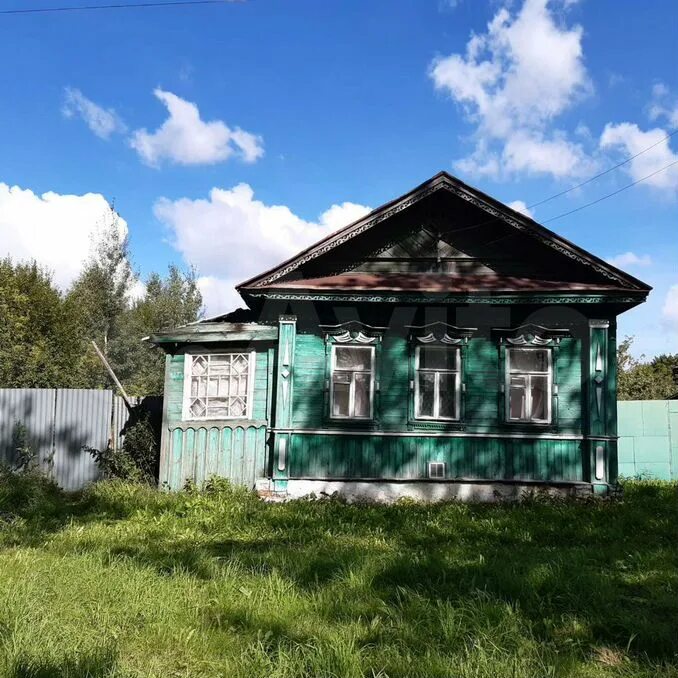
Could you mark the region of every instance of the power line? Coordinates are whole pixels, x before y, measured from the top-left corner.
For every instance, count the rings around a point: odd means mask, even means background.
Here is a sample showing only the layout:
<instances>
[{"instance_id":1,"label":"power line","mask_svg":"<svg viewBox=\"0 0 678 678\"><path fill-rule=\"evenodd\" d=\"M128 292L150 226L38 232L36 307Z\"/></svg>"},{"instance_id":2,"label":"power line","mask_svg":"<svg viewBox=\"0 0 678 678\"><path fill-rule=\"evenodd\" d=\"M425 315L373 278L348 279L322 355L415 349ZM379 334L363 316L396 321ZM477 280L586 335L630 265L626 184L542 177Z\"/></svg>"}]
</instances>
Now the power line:
<instances>
[{"instance_id":1,"label":"power line","mask_svg":"<svg viewBox=\"0 0 678 678\"><path fill-rule=\"evenodd\" d=\"M678 128L653 144L613 166L595 175L576 185L528 206L529 209L543 204L568 193L577 189L615 170L669 139L678 133Z\"/></svg>"},{"instance_id":2,"label":"power line","mask_svg":"<svg viewBox=\"0 0 678 678\"><path fill-rule=\"evenodd\" d=\"M568 211L545 220L541 223L547 223L559 219L577 212L605 200L626 190L678 164L678 159L661 168L631 183L626 185L619 189L590 202Z\"/></svg>"},{"instance_id":3,"label":"power line","mask_svg":"<svg viewBox=\"0 0 678 678\"><path fill-rule=\"evenodd\" d=\"M213 5L230 3L242 1L243 0L171 0L167 2L150 1L133 3L132 2L101 5L63 6L50 8L46 7L40 8L26 8L20 9L0 10L0 15L50 13L117 9L140 8L199 5Z\"/></svg>"},{"instance_id":4,"label":"power line","mask_svg":"<svg viewBox=\"0 0 678 678\"><path fill-rule=\"evenodd\" d=\"M678 134L678 128L656 142L617 164L597 174L574 186L537 202L527 206L528 209L543 204L583 186L606 174L615 170L667 140ZM640 179L599 199L575 209L540 222L545 223L571 214L610 197L639 183L669 168L676 163L672 163ZM498 218L493 218L454 230L458 232L471 230L495 223ZM504 238L503 236L496 240L500 240ZM489 243L496 242L494 240Z\"/></svg>"}]
</instances>

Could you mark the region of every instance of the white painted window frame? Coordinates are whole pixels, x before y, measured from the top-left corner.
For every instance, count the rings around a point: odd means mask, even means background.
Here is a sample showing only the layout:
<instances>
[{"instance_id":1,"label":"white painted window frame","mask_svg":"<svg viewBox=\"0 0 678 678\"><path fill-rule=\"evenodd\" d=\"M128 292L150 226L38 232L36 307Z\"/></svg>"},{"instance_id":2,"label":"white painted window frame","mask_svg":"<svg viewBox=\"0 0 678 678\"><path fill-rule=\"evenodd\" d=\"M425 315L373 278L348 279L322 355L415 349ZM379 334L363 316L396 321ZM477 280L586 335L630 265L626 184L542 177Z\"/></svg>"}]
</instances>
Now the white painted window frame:
<instances>
[{"instance_id":1,"label":"white painted window frame","mask_svg":"<svg viewBox=\"0 0 678 678\"><path fill-rule=\"evenodd\" d=\"M184 376L182 406L182 420L187 421L206 421L229 420L233 419L242 420L252 419L253 409L256 357L256 351L223 351L216 353L186 353L184 359ZM247 393L246 398L246 412L240 416L219 417L209 416L197 417L191 414L190 407L191 393L190 395L193 362L196 357L203 357L209 361L211 357L221 357L229 355L248 355Z\"/></svg>"},{"instance_id":2,"label":"white painted window frame","mask_svg":"<svg viewBox=\"0 0 678 678\"><path fill-rule=\"evenodd\" d=\"M428 346L415 346L414 401L414 416L416 420L433 421L461 421L461 390L462 356L461 348L457 346L426 345ZM421 349L428 349L456 351L456 370L444 369L420 368L420 357ZM455 374L455 417L446 417L440 416L440 374L441 374ZM420 372L429 373L435 373L434 386L434 415L430 416L420 414L419 383L419 376Z\"/></svg>"},{"instance_id":3,"label":"white painted window frame","mask_svg":"<svg viewBox=\"0 0 678 678\"><path fill-rule=\"evenodd\" d=\"M553 347L522 347L507 347L505 359L505 418L508 423L517 424L550 424L552 420L553 374ZM547 392L546 396L547 414L546 419L528 418L510 418L510 381L512 376L519 376L526 377L526 412L532 413L532 407L531 382L532 376L547 377ZM547 353L547 371L522 371L511 372L511 356L513 351L541 351Z\"/></svg>"},{"instance_id":4,"label":"white painted window frame","mask_svg":"<svg viewBox=\"0 0 678 678\"><path fill-rule=\"evenodd\" d=\"M376 350L374 346L370 346L351 344L332 344L331 349L330 378L330 392L329 413L330 419L339 420L360 420L365 421L372 420L374 416L375 374L375 368ZM370 369L369 373L363 370L352 370L336 369L336 348L347 349L358 349L370 351ZM335 372L352 374L349 390L349 415L334 415L334 378ZM356 416L350 413L355 412L355 374L369 374L370 378L369 382L370 386L369 391L369 416Z\"/></svg>"}]
</instances>

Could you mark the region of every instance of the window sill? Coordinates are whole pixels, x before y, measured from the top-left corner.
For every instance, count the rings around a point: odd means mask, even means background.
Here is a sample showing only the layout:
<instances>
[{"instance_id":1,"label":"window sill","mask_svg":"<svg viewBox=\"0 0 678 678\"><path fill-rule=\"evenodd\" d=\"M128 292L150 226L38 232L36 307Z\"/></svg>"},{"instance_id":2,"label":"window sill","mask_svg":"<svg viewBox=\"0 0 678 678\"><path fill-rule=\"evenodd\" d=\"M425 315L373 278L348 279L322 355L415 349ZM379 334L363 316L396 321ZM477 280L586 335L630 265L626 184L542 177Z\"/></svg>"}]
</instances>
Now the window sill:
<instances>
[{"instance_id":1,"label":"window sill","mask_svg":"<svg viewBox=\"0 0 678 678\"><path fill-rule=\"evenodd\" d=\"M446 431L461 431L465 430L466 426L465 422L461 421L429 420L409 419L407 423L408 430L423 430Z\"/></svg>"}]
</instances>

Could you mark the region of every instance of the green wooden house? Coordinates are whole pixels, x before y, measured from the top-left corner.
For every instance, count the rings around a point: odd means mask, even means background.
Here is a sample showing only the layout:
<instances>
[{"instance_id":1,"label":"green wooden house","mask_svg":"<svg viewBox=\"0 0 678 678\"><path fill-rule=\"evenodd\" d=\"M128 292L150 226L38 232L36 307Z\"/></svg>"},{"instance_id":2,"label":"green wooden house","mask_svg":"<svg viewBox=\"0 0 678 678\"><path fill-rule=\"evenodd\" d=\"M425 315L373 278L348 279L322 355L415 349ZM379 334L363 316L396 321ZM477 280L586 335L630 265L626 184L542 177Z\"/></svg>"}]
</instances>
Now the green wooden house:
<instances>
[{"instance_id":1,"label":"green wooden house","mask_svg":"<svg viewBox=\"0 0 678 678\"><path fill-rule=\"evenodd\" d=\"M189 479L199 484L214 474L259 490L288 496L340 492L353 496L389 499L405 495L424 498L490 498L544 485L570 492L605 492L617 479L616 372L616 316L644 301L650 287L474 188L443 172L277 266L237 286L248 308L150 337L167 353L160 482L178 489Z\"/></svg>"}]
</instances>

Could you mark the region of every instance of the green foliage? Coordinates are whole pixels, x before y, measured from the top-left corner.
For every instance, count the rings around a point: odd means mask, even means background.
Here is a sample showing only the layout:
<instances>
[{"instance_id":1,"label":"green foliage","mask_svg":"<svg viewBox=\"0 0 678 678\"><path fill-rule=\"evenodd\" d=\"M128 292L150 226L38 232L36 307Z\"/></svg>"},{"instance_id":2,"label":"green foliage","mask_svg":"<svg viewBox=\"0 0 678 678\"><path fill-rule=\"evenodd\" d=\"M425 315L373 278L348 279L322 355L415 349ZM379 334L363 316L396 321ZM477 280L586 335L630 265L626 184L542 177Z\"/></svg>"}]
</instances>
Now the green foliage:
<instances>
[{"instance_id":1,"label":"green foliage","mask_svg":"<svg viewBox=\"0 0 678 678\"><path fill-rule=\"evenodd\" d=\"M73 307L64 300L58 290L53 286L50 275L35 264L14 264L8 259L0 260L0 386L5 388L68 387L76 385L76 369L83 351L82 341L77 331L78 322Z\"/></svg>"},{"instance_id":2,"label":"green foliage","mask_svg":"<svg viewBox=\"0 0 678 678\"><path fill-rule=\"evenodd\" d=\"M160 395L163 389L164 355L141 340L159 329L191 323L200 317L202 301L193 270L186 273L171 265L165 278L154 272L148 278L144 293L136 301L131 298L135 277L130 261L129 245L112 206L94 244L92 255L65 296L53 285L49 274L34 264L14 264L8 259L0 261L0 387L49 388L113 388L111 379L91 345L92 340L96 341L130 395Z\"/></svg>"},{"instance_id":3,"label":"green foliage","mask_svg":"<svg viewBox=\"0 0 678 678\"><path fill-rule=\"evenodd\" d=\"M649 362L643 362L644 356L641 356L640 360L634 358L630 351L633 341L633 337L626 337L619 344L617 352L618 386L618 400L635 400L668 399L678 393L678 385L673 381L672 367L678 367L678 354L657 356Z\"/></svg>"},{"instance_id":4,"label":"green foliage","mask_svg":"<svg viewBox=\"0 0 678 678\"><path fill-rule=\"evenodd\" d=\"M184 273L172 264L165 279L156 273L151 274L147 281L144 295L136 301L119 318L117 334L110 344L108 356L117 374L131 395L159 395L163 394L165 358L163 352L141 341L142 338L160 330L187 324L198 319L202 304L202 298L198 289L194 271Z\"/></svg>"},{"instance_id":5,"label":"green foliage","mask_svg":"<svg viewBox=\"0 0 678 678\"><path fill-rule=\"evenodd\" d=\"M248 492L217 479L206 491L158 492L146 486L103 482L78 495L40 496L44 489L0 496L0 594L0 678L33 675L268 678L560 677L678 677L678 554L675 547L677 485L668 483L626 483L623 498L612 500L556 500L540 497L518 505L419 504L409 501L389 506L348 504L333 500L264 503Z\"/></svg>"},{"instance_id":6,"label":"green foliage","mask_svg":"<svg viewBox=\"0 0 678 678\"><path fill-rule=\"evenodd\" d=\"M132 482L141 482L152 483L156 477L159 452L158 440L148 413L142 411L141 413L133 412L125 431L124 441L121 449L114 449L110 446L101 451L91 447L87 449L97 463L104 478L115 479Z\"/></svg>"}]
</instances>

